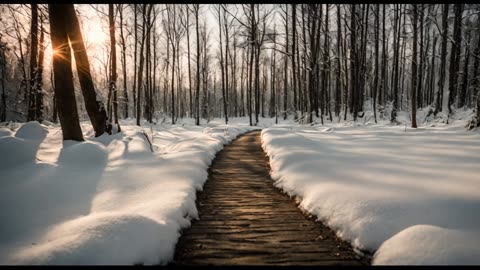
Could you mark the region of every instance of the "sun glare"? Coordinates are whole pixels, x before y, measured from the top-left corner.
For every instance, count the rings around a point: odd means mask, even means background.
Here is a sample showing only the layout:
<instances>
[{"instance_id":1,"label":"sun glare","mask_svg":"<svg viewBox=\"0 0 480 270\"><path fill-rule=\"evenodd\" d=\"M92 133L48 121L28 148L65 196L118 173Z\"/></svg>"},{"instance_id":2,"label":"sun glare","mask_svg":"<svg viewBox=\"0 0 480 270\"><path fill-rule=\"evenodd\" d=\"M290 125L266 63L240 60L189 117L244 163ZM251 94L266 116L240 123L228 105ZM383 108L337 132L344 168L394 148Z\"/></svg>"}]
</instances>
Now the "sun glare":
<instances>
[{"instance_id":1,"label":"sun glare","mask_svg":"<svg viewBox=\"0 0 480 270\"><path fill-rule=\"evenodd\" d=\"M85 34L84 33L86 42L90 43L94 45L101 45L107 40L107 36L99 25L95 25L91 24L87 29L87 30Z\"/></svg>"}]
</instances>

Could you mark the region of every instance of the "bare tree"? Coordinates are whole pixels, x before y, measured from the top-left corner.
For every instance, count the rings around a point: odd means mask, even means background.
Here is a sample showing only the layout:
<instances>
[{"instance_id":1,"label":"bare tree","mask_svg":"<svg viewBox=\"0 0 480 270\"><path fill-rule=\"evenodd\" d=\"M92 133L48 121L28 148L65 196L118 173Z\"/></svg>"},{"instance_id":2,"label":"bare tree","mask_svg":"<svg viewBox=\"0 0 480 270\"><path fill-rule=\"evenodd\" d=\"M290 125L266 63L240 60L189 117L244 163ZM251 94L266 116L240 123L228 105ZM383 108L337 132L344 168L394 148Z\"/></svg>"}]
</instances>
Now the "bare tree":
<instances>
[{"instance_id":1,"label":"bare tree","mask_svg":"<svg viewBox=\"0 0 480 270\"><path fill-rule=\"evenodd\" d=\"M351 62L350 60L351 78L351 105L350 110L352 114L353 112L354 121L356 121L358 112L358 107L355 102L358 98L358 86L359 86L357 78L358 68L359 68L357 54L357 45L356 34L357 30L356 21L356 5L352 3L351 8L351 24L350 28L351 32L350 34L351 36L350 47L351 45L350 52L350 56Z\"/></svg>"},{"instance_id":2,"label":"bare tree","mask_svg":"<svg viewBox=\"0 0 480 270\"><path fill-rule=\"evenodd\" d=\"M30 58L30 80L28 90L28 112L27 121L31 121L36 120L36 114L35 116L36 108L35 99L36 97L34 87L35 89L35 82L36 74L35 76L37 65L37 60L38 54L37 56L38 46L38 4L31 4L31 27Z\"/></svg>"},{"instance_id":3,"label":"bare tree","mask_svg":"<svg viewBox=\"0 0 480 270\"><path fill-rule=\"evenodd\" d=\"M374 120L376 124L377 122L376 107L377 99L377 95L379 71L379 43L380 39L379 36L380 22L379 24L380 19L379 15L380 11L380 4L376 4L375 21L375 70L374 81L372 99L373 106Z\"/></svg>"},{"instance_id":4,"label":"bare tree","mask_svg":"<svg viewBox=\"0 0 480 270\"><path fill-rule=\"evenodd\" d=\"M143 4L142 9L143 20L142 21L142 32L140 46L140 59L137 78L137 84L138 86L137 93L136 118L136 123L139 127L140 126L141 110L141 96L143 84L143 70L145 58L143 53L145 45L147 21L147 4ZM153 5L150 5L148 9L148 13L151 14L151 12Z\"/></svg>"},{"instance_id":5,"label":"bare tree","mask_svg":"<svg viewBox=\"0 0 480 270\"><path fill-rule=\"evenodd\" d=\"M200 105L199 101L200 93L200 42L199 21L199 15L200 5L196 3L193 7L194 17L195 15L196 37L196 46L197 50L196 61L196 91L195 95L196 121L196 125L200 125Z\"/></svg>"},{"instance_id":6,"label":"bare tree","mask_svg":"<svg viewBox=\"0 0 480 270\"><path fill-rule=\"evenodd\" d=\"M459 67L461 46L462 32L462 22L463 4L455 4L454 9L455 16L453 37L451 50L450 57L449 78L448 99L448 114L449 116L453 113L452 106L457 95L457 86Z\"/></svg>"},{"instance_id":7,"label":"bare tree","mask_svg":"<svg viewBox=\"0 0 480 270\"><path fill-rule=\"evenodd\" d=\"M172 50L172 57L171 72L172 70L171 79L171 102L172 124L175 124L175 75L176 61L178 56L180 44L181 39L185 33L185 29L176 27L179 20L180 13L178 5L167 5L166 9L167 15L167 20L164 24L165 31Z\"/></svg>"},{"instance_id":8,"label":"bare tree","mask_svg":"<svg viewBox=\"0 0 480 270\"><path fill-rule=\"evenodd\" d=\"M413 4L413 16L412 20L413 34L413 45L412 58L412 62L411 93L411 101L412 107L411 105L412 116L411 114L412 120L412 128L417 128L416 118L417 102L416 94L417 86L417 49L418 35L417 33L418 9L416 4Z\"/></svg>"},{"instance_id":9,"label":"bare tree","mask_svg":"<svg viewBox=\"0 0 480 270\"><path fill-rule=\"evenodd\" d=\"M111 63L110 68L111 68L110 72L109 89L109 100L108 105L109 117L110 125L112 125L112 102L113 104L113 111L114 121L116 125L119 133L121 130L120 126L118 122L118 103L116 82L117 80L117 72L116 49L115 32L114 9L114 4L109 4L109 14L110 48L110 59ZM112 99L112 94L113 96L113 102Z\"/></svg>"},{"instance_id":10,"label":"bare tree","mask_svg":"<svg viewBox=\"0 0 480 270\"><path fill-rule=\"evenodd\" d=\"M35 74L34 92L35 94L35 117L37 121L41 123L44 117L43 112L44 111L43 92L42 85L43 87L43 80L44 58L44 54L45 50L44 39L43 16L41 16L40 36L39 45L38 63Z\"/></svg>"},{"instance_id":11,"label":"bare tree","mask_svg":"<svg viewBox=\"0 0 480 270\"><path fill-rule=\"evenodd\" d=\"M448 28L448 18L449 4L443 4L442 25L442 30L443 28L442 37L441 52L440 67L440 71L438 84L438 88L436 98L434 115L436 116L439 111L442 111L444 86L445 81L446 63L447 48Z\"/></svg>"},{"instance_id":12,"label":"bare tree","mask_svg":"<svg viewBox=\"0 0 480 270\"><path fill-rule=\"evenodd\" d=\"M120 34L121 56L121 61L123 77L123 104L124 118L128 118L129 116L129 108L128 104L129 104L127 84L127 61L126 52L127 48L126 43L124 32L124 21L123 17L125 7L121 4L118 4L118 5L117 9L119 13L120 25Z\"/></svg>"},{"instance_id":13,"label":"bare tree","mask_svg":"<svg viewBox=\"0 0 480 270\"><path fill-rule=\"evenodd\" d=\"M225 124L228 124L228 110L227 91L228 84L226 81L226 76L228 79L228 72L226 72L227 68L228 60L226 59L224 60L223 50L222 33L222 25L224 29L226 27L225 26L222 22L222 17L224 21L226 16L222 16L222 10L224 15L225 14L225 10L220 6L222 5L218 5L216 9L216 14L218 18L219 28L219 39L220 57L219 62L221 70L222 92L222 96L224 107L223 105L224 112Z\"/></svg>"},{"instance_id":14,"label":"bare tree","mask_svg":"<svg viewBox=\"0 0 480 270\"><path fill-rule=\"evenodd\" d=\"M412 126L416 126L415 110L432 105L424 121L432 114L434 119L442 109L442 100L448 105L448 117L452 115L456 108L475 108L479 79L477 44L480 36L477 30L478 6L471 4L454 4L454 9L449 11L449 5L361 4L344 5L306 4L265 5L249 3L240 5L213 5L218 32L209 26L208 14L200 12L200 4L186 5L110 5L103 11L96 5L91 5L110 26L110 41L100 45L94 55L95 62L90 68L86 52L90 45L83 43L76 11L71 7L66 8L65 31L77 65L74 82L78 76L84 99L76 100L79 108L78 115L88 114L94 126L96 137L110 130L112 122L118 123L119 118L130 116L132 103L138 126L142 117L152 124L157 112L166 113L174 125L182 117L195 117L195 123L200 126L200 118L225 117L226 124L231 117L249 115L250 125L258 125L262 117L280 114L286 120L291 113L299 123L322 121L325 116L333 122L332 110L339 121L351 117L355 122L364 115L364 105L371 102L375 122L386 117L385 112L391 109L390 122L398 125L397 115L401 110L412 114ZM2 5L4 17L0 22L0 88L0 120L31 120L54 119L57 109L56 95L46 90L58 88L55 78L43 82L42 75L48 74L50 65L42 63L47 54L44 50L50 32L43 29L46 7L38 4L18 5ZM275 20L282 23L280 33L274 25ZM117 44L121 70L117 70ZM217 36L210 43L209 38L214 32ZM78 14L88 20L90 15ZM157 16L161 18L158 25L155 23ZM107 103L104 109L102 104L104 98Z\"/></svg>"},{"instance_id":15,"label":"bare tree","mask_svg":"<svg viewBox=\"0 0 480 270\"><path fill-rule=\"evenodd\" d=\"M186 31L187 43L187 52L188 72L189 93L189 115L191 118L193 110L192 89L192 82L191 67L191 63L190 42L190 8L188 4L186 6L184 20L182 20L183 27L184 27ZM197 43L198 45L198 41L197 39Z\"/></svg>"}]
</instances>

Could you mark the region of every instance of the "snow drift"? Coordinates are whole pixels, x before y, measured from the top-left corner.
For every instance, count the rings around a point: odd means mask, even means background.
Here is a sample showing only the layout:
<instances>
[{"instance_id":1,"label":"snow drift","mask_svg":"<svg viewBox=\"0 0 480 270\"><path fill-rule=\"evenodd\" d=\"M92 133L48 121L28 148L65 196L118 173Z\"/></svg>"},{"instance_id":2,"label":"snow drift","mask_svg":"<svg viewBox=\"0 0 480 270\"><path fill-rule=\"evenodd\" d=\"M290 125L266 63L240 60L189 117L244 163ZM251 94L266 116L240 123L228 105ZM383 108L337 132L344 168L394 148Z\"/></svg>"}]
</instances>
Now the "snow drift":
<instances>
[{"instance_id":1,"label":"snow drift","mask_svg":"<svg viewBox=\"0 0 480 270\"><path fill-rule=\"evenodd\" d=\"M41 125L36 122L30 122L21 126L15 133L2 129L0 140L0 165L2 172L0 176L0 264L9 264L166 264L173 258L174 248L182 228L189 227L191 218L197 217L195 202L196 191L201 189L207 178L207 169L215 155L227 143L250 128L227 126L213 123L208 127L154 126L150 129L122 123L122 132L111 136L105 135L95 138L89 138L84 142L62 141L59 125ZM93 134L91 126L87 123L82 123L82 128L87 136ZM145 136L153 142L152 149Z\"/></svg>"},{"instance_id":2,"label":"snow drift","mask_svg":"<svg viewBox=\"0 0 480 270\"><path fill-rule=\"evenodd\" d=\"M301 202L300 207L313 214L330 227L334 229L340 237L351 242L355 248L374 251L373 264L480 264L480 250L478 246L480 239L480 180L479 176L480 152L480 133L465 131L461 121L451 125L437 124L437 127L425 127L414 129L397 126L370 125L356 126L342 125L299 127L285 125L262 130L263 146L270 158L271 174L276 186L293 196L297 196Z\"/></svg>"}]
</instances>

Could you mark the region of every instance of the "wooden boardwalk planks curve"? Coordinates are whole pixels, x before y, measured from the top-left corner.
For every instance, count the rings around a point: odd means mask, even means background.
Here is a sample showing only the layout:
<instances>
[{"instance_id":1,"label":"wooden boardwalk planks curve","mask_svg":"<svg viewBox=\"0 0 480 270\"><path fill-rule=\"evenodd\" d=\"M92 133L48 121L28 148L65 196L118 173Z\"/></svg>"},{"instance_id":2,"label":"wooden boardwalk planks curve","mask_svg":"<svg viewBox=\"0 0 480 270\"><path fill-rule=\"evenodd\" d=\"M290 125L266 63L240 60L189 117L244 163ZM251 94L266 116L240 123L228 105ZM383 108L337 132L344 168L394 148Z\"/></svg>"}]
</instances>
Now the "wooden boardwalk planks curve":
<instances>
[{"instance_id":1,"label":"wooden boardwalk planks curve","mask_svg":"<svg viewBox=\"0 0 480 270\"><path fill-rule=\"evenodd\" d=\"M198 193L197 205L200 219L192 221L192 226L183 233L177 245L173 265L340 265L355 265L368 264L367 260L361 258L354 252L349 244L338 239L329 228L302 213L293 200L274 186L269 174L268 158L261 148L260 131L252 131L238 138L218 153L209 170L209 178L205 184L203 192Z\"/></svg>"}]
</instances>

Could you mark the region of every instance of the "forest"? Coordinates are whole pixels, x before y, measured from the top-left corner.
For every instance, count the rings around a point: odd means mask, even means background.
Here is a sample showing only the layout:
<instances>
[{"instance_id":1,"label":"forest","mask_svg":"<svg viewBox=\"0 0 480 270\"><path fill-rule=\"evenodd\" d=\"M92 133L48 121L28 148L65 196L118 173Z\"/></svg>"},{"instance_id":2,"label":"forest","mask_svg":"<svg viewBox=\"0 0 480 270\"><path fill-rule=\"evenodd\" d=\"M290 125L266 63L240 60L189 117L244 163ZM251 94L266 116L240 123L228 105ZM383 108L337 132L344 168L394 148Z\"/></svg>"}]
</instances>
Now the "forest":
<instances>
[{"instance_id":1,"label":"forest","mask_svg":"<svg viewBox=\"0 0 480 270\"><path fill-rule=\"evenodd\" d=\"M245 265L250 266L289 265L480 265L480 34L480 4L470 3L360 3L202 4L198 3L0 4L0 265L166 265L170 266Z\"/></svg>"},{"instance_id":2,"label":"forest","mask_svg":"<svg viewBox=\"0 0 480 270\"><path fill-rule=\"evenodd\" d=\"M198 125L201 119L224 118L227 124L229 117L249 117L249 125L256 125L261 117L274 117L286 119L290 115L302 123L345 121L351 118L355 121L363 116L367 105L374 114L372 119L386 119L395 124L397 111L409 111L412 127L417 126L416 110L427 108L429 117L442 116L445 122L459 109L474 108L477 113L468 124L470 128L478 126L479 61L480 49L478 12L480 8L477 4L351 4L283 4L279 5L231 4L207 5L194 4L174 5L136 4L82 5L82 13L60 5L58 10L39 4L26 5L1 5L0 63L2 95L0 121L59 120L72 128L88 114L98 135L110 130L113 122L119 128L118 119L127 118L145 119L149 122L169 120L173 124L179 118L192 117ZM97 52L90 52L84 43L102 32L106 36ZM74 62L76 72L60 73L57 80L53 72L56 58L59 65ZM98 19L94 35L82 29L82 20ZM55 94L55 87L65 88L65 94ZM75 57L68 48L62 48L69 43ZM56 23L69 26L63 30ZM67 30L67 37L60 34Z\"/></svg>"}]
</instances>

